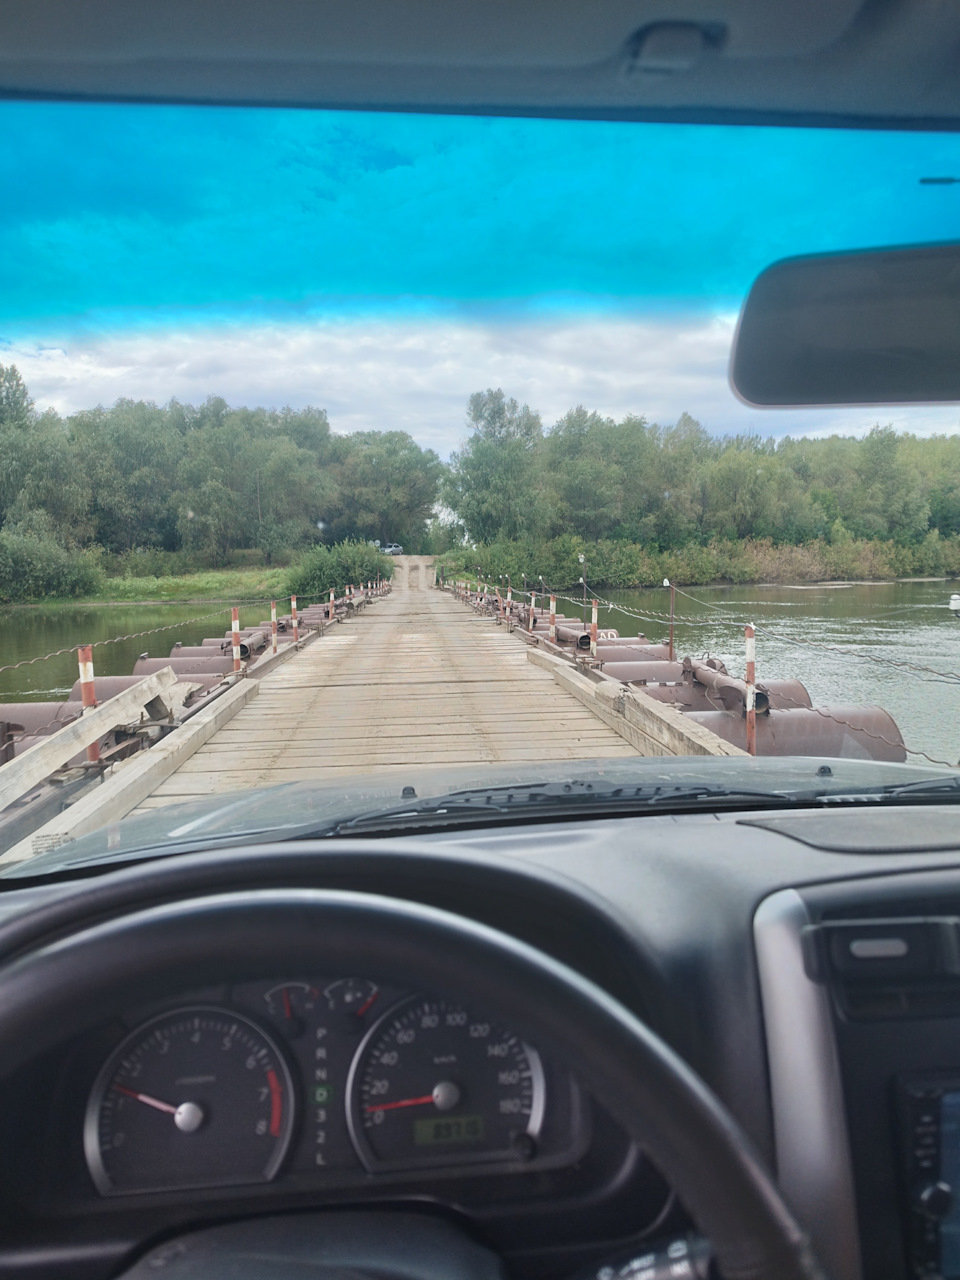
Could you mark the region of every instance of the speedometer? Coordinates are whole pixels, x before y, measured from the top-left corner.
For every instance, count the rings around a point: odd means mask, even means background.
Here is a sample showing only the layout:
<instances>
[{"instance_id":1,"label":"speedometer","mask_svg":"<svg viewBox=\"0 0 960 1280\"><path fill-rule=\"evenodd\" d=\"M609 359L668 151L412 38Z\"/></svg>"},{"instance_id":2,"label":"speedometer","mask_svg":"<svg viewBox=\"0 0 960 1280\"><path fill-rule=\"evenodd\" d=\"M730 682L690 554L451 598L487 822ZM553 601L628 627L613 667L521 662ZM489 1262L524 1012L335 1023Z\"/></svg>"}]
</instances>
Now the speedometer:
<instances>
[{"instance_id":1,"label":"speedometer","mask_svg":"<svg viewBox=\"0 0 960 1280\"><path fill-rule=\"evenodd\" d=\"M368 1034L354 1059L348 1083L348 1121L355 1146L367 1169L406 1168L428 1165L527 1160L535 1155L545 1107L544 1077L539 1055L516 1035L458 1005L417 996L386 1015Z\"/></svg>"}]
</instances>

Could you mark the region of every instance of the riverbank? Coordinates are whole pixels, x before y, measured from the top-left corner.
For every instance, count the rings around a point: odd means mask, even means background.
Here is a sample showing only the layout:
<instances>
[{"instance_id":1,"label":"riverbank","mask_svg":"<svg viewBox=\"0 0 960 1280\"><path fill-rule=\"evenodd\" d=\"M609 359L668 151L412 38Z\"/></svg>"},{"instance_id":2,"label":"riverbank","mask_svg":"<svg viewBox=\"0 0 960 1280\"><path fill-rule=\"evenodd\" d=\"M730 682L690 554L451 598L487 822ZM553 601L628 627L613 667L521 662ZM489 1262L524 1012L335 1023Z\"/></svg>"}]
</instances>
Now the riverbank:
<instances>
[{"instance_id":1,"label":"riverbank","mask_svg":"<svg viewBox=\"0 0 960 1280\"><path fill-rule=\"evenodd\" d=\"M665 578L679 586L780 585L824 584L834 582L887 582L960 576L960 536L941 538L935 530L917 544L902 546L891 541L842 538L832 541L821 539L801 544L776 544L770 539L717 540L659 552L637 543L611 540L589 543L569 535L539 544L519 540L448 552L437 559L446 578L482 576L491 581L509 575L514 587L526 580L536 583L541 578L552 589L572 589L584 578L590 587L609 590L642 589L660 585Z\"/></svg>"},{"instance_id":2,"label":"riverbank","mask_svg":"<svg viewBox=\"0 0 960 1280\"><path fill-rule=\"evenodd\" d=\"M273 598L282 598L291 569L254 567L233 569L200 571L179 575L136 577L130 576L106 578L97 594L82 596L71 604L148 604L174 602L213 602L240 603L246 601L268 601Z\"/></svg>"}]
</instances>

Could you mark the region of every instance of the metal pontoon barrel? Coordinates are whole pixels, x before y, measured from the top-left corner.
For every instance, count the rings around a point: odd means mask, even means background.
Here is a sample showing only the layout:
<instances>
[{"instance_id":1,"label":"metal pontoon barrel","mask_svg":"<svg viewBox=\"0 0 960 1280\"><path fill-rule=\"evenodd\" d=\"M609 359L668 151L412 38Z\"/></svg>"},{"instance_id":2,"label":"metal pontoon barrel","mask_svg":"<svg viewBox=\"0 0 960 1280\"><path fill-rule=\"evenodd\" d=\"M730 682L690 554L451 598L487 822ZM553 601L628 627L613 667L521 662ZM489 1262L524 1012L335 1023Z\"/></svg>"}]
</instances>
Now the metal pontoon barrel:
<instances>
[{"instance_id":1,"label":"metal pontoon barrel","mask_svg":"<svg viewBox=\"0 0 960 1280\"><path fill-rule=\"evenodd\" d=\"M903 762L907 758L901 734L893 718L882 708L874 706L839 705L816 708L775 709L756 717L756 743L758 756L818 756ZM746 720L734 711L687 712L689 718L734 745L746 750Z\"/></svg>"},{"instance_id":2,"label":"metal pontoon barrel","mask_svg":"<svg viewBox=\"0 0 960 1280\"><path fill-rule=\"evenodd\" d=\"M218 655L209 658L199 657L175 658L139 658L135 664L132 675L142 678L169 667L178 675L212 675L225 674L233 670L233 661L232 657Z\"/></svg>"}]
</instances>

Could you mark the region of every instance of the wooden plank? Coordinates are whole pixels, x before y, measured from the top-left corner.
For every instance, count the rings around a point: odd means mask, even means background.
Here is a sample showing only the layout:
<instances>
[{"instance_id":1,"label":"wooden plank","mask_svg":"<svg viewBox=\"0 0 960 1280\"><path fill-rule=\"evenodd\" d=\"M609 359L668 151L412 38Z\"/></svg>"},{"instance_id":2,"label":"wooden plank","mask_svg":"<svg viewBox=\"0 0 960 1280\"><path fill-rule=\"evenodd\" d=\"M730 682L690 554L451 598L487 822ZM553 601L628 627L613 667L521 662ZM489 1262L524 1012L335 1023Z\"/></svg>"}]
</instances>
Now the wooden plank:
<instances>
[{"instance_id":1,"label":"wooden plank","mask_svg":"<svg viewBox=\"0 0 960 1280\"><path fill-rule=\"evenodd\" d=\"M539 752L544 755L547 749L542 741L530 739L520 742L488 740L481 747L467 738L457 741L433 738L418 741L415 748L400 752L396 750L371 750L359 744L340 750L290 750L279 753L257 753L253 751L216 752L209 754L198 752L181 768L191 772L268 768L279 772L285 769L310 765L321 766L353 760L359 763L401 763L424 754L438 755L445 752L469 754L484 750L488 758L505 759L522 752ZM576 754L579 747L579 755L587 756L609 743L609 735L598 733L567 738L562 747L551 748L566 755Z\"/></svg>"},{"instance_id":2,"label":"wooden plank","mask_svg":"<svg viewBox=\"0 0 960 1280\"><path fill-rule=\"evenodd\" d=\"M428 589L432 575L421 573L422 587L414 586L412 573L400 574L394 592L344 632L322 638L280 669L264 672L256 705L242 712L139 803L144 812L159 804L259 785L302 779L321 782L375 772L409 776L411 769L440 765L466 769L477 763L614 758L637 754L634 747L555 681L552 674L527 662L527 648L509 630L469 611L448 595Z\"/></svg>"},{"instance_id":3,"label":"wooden plank","mask_svg":"<svg viewBox=\"0 0 960 1280\"><path fill-rule=\"evenodd\" d=\"M0 810L24 795L82 749L96 741L117 726L140 718L143 708L177 682L177 677L171 668L164 668L76 719L0 768Z\"/></svg>"}]
</instances>

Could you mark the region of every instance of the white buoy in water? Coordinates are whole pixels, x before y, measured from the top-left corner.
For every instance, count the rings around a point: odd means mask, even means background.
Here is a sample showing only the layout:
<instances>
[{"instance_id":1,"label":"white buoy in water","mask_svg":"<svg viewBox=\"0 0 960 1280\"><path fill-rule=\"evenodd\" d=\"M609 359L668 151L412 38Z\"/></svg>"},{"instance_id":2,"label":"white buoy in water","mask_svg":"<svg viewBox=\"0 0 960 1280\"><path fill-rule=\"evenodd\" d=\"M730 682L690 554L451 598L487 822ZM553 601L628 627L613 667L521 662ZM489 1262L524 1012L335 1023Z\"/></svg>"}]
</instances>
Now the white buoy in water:
<instances>
[{"instance_id":1,"label":"white buoy in water","mask_svg":"<svg viewBox=\"0 0 960 1280\"><path fill-rule=\"evenodd\" d=\"M956 616L960 617L960 594L954 592L949 599L949 606L955 615Z\"/></svg>"}]
</instances>

